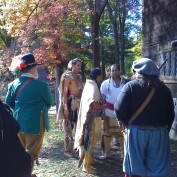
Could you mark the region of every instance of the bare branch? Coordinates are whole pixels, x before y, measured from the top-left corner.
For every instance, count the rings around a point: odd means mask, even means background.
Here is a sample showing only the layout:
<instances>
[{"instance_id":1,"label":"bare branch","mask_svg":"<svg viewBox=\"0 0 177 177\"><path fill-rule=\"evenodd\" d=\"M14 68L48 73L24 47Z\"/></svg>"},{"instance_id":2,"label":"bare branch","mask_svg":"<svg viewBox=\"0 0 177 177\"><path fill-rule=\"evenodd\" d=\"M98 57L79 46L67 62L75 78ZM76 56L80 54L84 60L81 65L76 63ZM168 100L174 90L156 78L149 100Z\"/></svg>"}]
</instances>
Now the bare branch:
<instances>
[{"instance_id":1,"label":"bare branch","mask_svg":"<svg viewBox=\"0 0 177 177\"><path fill-rule=\"evenodd\" d=\"M41 0L38 1L38 2L31 12L28 16L25 22L26 23L28 23L28 21L30 17L37 8L38 7Z\"/></svg>"}]
</instances>

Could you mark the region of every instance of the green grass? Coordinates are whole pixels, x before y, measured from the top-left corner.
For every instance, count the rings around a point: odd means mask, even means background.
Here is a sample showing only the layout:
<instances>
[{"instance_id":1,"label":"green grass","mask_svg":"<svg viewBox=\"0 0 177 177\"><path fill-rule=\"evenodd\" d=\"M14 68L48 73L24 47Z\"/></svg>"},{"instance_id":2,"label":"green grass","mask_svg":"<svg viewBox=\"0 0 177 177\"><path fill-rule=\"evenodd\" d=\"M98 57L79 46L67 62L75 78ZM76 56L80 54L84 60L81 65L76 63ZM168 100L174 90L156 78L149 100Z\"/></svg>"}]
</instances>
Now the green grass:
<instances>
[{"instance_id":1,"label":"green grass","mask_svg":"<svg viewBox=\"0 0 177 177\"><path fill-rule=\"evenodd\" d=\"M63 153L64 151L64 133L61 129L60 131L58 125L55 120L55 116L51 116L50 118L51 122L51 127L50 132L46 133L45 132L45 136L42 149L41 150L39 161L41 163L40 167L35 165L33 173L34 173L39 177L85 177L86 175L82 172L81 168L79 169L77 168L78 162L78 158L69 158L65 157ZM119 173L121 177L123 177L122 169L122 165L119 165L123 163L118 163L117 159L112 165L112 160L106 164L104 162L100 162L97 166L96 168L99 169L99 173L95 175L91 175L91 177L109 177L108 173L109 174L111 174L110 170L112 171L113 169L113 176L111 177L117 177L118 172ZM99 149L98 151L101 152ZM112 169L110 167L111 165ZM97 156L97 151L96 153Z\"/></svg>"},{"instance_id":2,"label":"green grass","mask_svg":"<svg viewBox=\"0 0 177 177\"><path fill-rule=\"evenodd\" d=\"M35 166L34 169L34 173L39 177L85 177L86 175L82 172L81 168L77 170L78 158L69 158L65 157L63 153L64 151L64 133L61 129L60 131L58 125L55 120L55 115L54 115L50 117L51 123L51 127L50 132L45 134L44 142L41 151L39 160L41 164L40 166ZM116 150L116 152L114 152L114 156L109 159L104 161L100 161L97 156L101 154L101 150L97 148L96 153L94 156L98 162L94 167L96 168L97 174L95 175L91 175L91 177L123 177L124 175L122 171L122 160L120 160L120 154L118 154ZM176 175L177 171L177 141L171 141L172 161L172 169L170 175L167 177L173 177Z\"/></svg>"},{"instance_id":3,"label":"green grass","mask_svg":"<svg viewBox=\"0 0 177 177\"><path fill-rule=\"evenodd\" d=\"M39 160L41 164L40 166L36 166L35 165L33 174L34 173L39 177L64 177L62 176L69 177L75 176L79 177L83 177L83 175L81 171L81 169L77 169L77 165L78 159L65 157L63 153L64 151L64 133L63 131L59 129L58 125L55 120L55 116L51 117L50 116L51 123L51 127L50 132L47 132L46 131L42 149L41 151Z\"/></svg>"}]
</instances>

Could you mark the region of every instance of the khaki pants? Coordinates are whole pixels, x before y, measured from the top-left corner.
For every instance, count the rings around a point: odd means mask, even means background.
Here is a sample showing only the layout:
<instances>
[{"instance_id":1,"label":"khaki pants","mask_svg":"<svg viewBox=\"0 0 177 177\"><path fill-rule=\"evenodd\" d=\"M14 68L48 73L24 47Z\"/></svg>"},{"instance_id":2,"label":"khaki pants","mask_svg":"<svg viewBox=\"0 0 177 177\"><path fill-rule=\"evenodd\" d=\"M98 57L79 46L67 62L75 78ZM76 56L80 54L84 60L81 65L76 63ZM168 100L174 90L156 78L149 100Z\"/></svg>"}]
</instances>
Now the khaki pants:
<instances>
[{"instance_id":1,"label":"khaki pants","mask_svg":"<svg viewBox=\"0 0 177 177\"><path fill-rule=\"evenodd\" d=\"M24 148L31 156L33 162L35 161L33 160L38 160L39 153L41 149L43 141L45 129L45 123L43 115L41 115L41 120L40 129L40 133L39 135L35 134L25 133L19 133L18 135L21 142Z\"/></svg>"},{"instance_id":2,"label":"khaki pants","mask_svg":"<svg viewBox=\"0 0 177 177\"><path fill-rule=\"evenodd\" d=\"M110 148L111 141L113 137L117 140L115 141L119 141L121 147L122 155L124 152L124 137L122 131L121 133L122 129L119 128L118 125L117 119L113 117L106 117L104 121L103 130L103 141L102 139L103 147L103 151L105 154L109 154L110 152L110 150L111 146Z\"/></svg>"}]
</instances>

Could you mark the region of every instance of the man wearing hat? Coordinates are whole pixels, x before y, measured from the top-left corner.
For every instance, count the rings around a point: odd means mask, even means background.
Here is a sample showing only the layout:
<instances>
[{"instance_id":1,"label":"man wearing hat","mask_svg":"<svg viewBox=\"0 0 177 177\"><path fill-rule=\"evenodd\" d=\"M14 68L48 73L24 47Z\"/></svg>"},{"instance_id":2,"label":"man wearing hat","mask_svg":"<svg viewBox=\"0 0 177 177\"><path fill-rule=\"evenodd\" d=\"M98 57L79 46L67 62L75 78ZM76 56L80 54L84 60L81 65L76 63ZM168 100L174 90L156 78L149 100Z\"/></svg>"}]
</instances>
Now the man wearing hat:
<instances>
[{"instance_id":1,"label":"man wearing hat","mask_svg":"<svg viewBox=\"0 0 177 177\"><path fill-rule=\"evenodd\" d=\"M117 119L122 122L122 125L125 125L127 129L126 128L125 142L124 147L125 153L123 165L123 170L125 173L125 177L130 177L128 176L137 177L144 176L163 177L167 176L170 170L170 156L169 135L169 131L173 121L174 117L174 111L173 100L169 89L165 85L165 84L158 79L159 71L153 61L147 58L142 58L142 59L134 61L132 67L135 72L135 76L133 80L124 85L120 93L114 106Z\"/></svg>"},{"instance_id":2,"label":"man wearing hat","mask_svg":"<svg viewBox=\"0 0 177 177\"><path fill-rule=\"evenodd\" d=\"M26 150L31 155L32 161L32 165L33 167L35 160L38 165L38 156L42 145L45 129L48 131L49 129L48 110L51 106L53 101L50 90L47 83L40 81L36 79L38 76L37 67L41 63L36 62L34 56L30 53L21 56L15 57L10 67L9 66L10 71L20 71L21 75L20 77L16 79L8 85L8 91L6 97L6 103L13 109L14 113L14 117L18 122L20 126L19 138L23 146Z\"/></svg>"}]
</instances>

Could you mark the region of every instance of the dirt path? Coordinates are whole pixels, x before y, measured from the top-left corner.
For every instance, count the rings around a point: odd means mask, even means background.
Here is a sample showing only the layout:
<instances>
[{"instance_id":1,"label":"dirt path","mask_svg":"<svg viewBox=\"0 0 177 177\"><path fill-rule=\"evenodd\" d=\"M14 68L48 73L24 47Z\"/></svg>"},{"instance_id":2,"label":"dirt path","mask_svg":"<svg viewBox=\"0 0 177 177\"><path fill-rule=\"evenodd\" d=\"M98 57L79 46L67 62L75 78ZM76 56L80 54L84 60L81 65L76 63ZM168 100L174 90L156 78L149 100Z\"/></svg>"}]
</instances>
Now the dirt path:
<instances>
[{"instance_id":1,"label":"dirt path","mask_svg":"<svg viewBox=\"0 0 177 177\"><path fill-rule=\"evenodd\" d=\"M54 107L50 110L49 114L51 117L51 128L50 132L45 134L45 139L42 150L40 155L40 159L41 165L39 166L35 166L34 171L37 175L39 177L83 177L87 176L80 170L82 169L77 169L78 159L78 157L72 158L68 158L63 155L64 149L64 144L63 138L64 140L64 134L62 130L59 130L58 126L56 123L55 107ZM120 152L119 148L114 146L111 150L111 157L105 160L100 160L99 157L101 154L100 146L101 145L97 144L94 151L94 159L96 159L96 163L94 165L95 170L96 168L96 172L93 176L92 174L91 177L124 177L124 175L122 171L122 160L120 156ZM172 141L171 143L172 159L172 169L170 175L167 177L175 177L175 176L177 172L177 142Z\"/></svg>"}]
</instances>

